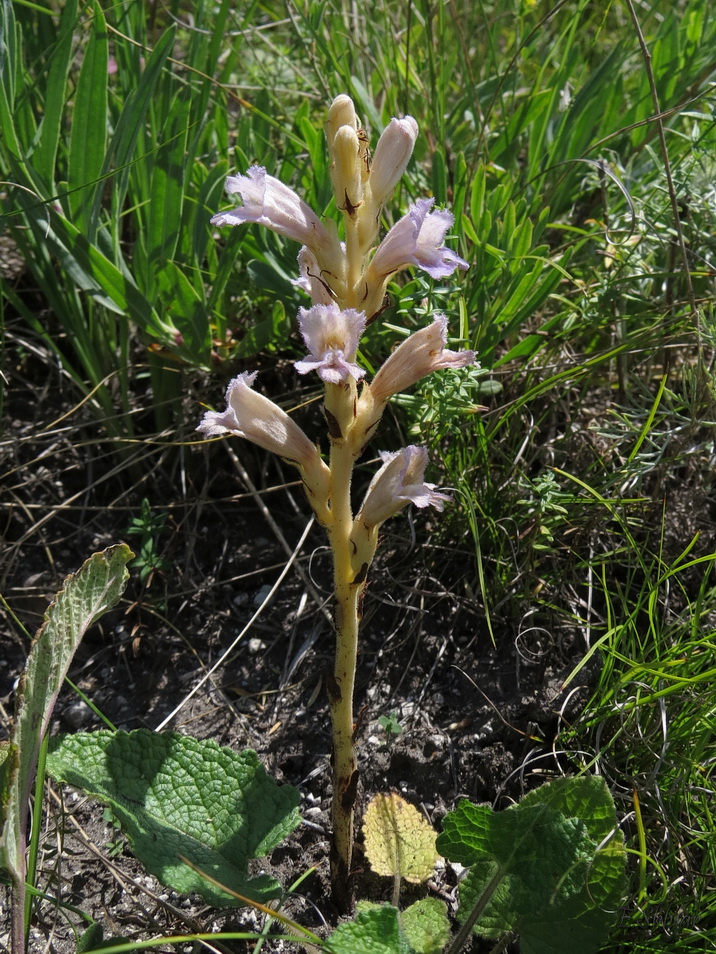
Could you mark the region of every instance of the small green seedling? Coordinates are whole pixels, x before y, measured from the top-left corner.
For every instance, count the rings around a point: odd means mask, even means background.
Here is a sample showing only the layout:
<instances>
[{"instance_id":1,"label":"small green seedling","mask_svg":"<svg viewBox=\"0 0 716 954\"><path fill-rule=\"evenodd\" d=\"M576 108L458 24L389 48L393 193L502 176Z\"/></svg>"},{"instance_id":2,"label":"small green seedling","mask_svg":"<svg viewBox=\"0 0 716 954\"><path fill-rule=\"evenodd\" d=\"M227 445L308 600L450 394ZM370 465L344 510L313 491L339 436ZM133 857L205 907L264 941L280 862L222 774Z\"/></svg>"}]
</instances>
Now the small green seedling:
<instances>
[{"instance_id":1,"label":"small green seedling","mask_svg":"<svg viewBox=\"0 0 716 954\"><path fill-rule=\"evenodd\" d=\"M402 732L403 728L394 712L390 714L379 716L377 721L382 728L386 736L387 744L391 744Z\"/></svg>"}]
</instances>

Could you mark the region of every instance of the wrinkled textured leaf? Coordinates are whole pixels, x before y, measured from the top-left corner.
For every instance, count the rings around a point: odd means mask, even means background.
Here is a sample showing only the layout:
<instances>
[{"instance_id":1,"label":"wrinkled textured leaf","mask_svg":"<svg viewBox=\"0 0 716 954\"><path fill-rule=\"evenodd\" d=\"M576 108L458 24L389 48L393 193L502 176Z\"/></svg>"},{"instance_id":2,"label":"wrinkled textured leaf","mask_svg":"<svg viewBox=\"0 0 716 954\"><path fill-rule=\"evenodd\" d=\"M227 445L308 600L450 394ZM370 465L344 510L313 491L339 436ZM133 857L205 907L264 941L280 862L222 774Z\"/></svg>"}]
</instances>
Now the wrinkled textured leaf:
<instances>
[{"instance_id":1,"label":"wrinkled textured leaf","mask_svg":"<svg viewBox=\"0 0 716 954\"><path fill-rule=\"evenodd\" d=\"M436 833L420 812L396 793L374 795L366 809L363 827L366 855L374 872L386 876L399 876L412 883L421 883L432 875L437 856L435 845Z\"/></svg>"},{"instance_id":2,"label":"wrinkled textured leaf","mask_svg":"<svg viewBox=\"0 0 716 954\"><path fill-rule=\"evenodd\" d=\"M439 954L447 946L451 937L450 924L446 911L446 905L441 901L435 898L425 898L408 907L400 916L401 927L413 950L418 954Z\"/></svg>"},{"instance_id":3,"label":"wrinkled textured leaf","mask_svg":"<svg viewBox=\"0 0 716 954\"><path fill-rule=\"evenodd\" d=\"M354 921L340 924L326 942L326 950L332 954L418 954L411 947L406 937L400 930L398 909L387 905L379 905L359 903Z\"/></svg>"},{"instance_id":4,"label":"wrinkled textured leaf","mask_svg":"<svg viewBox=\"0 0 716 954\"><path fill-rule=\"evenodd\" d=\"M507 931L519 931L521 950L527 954L554 954L579 950L584 954L596 950L605 938L625 889L623 839L618 829L613 801L604 781L596 776L552 781L524 798L520 804L496 814L487 806L476 806L464 801L444 820L444 831L438 838L437 847L446 857L472 867L461 886L459 918L466 920L492 882L495 889L473 930L483 936L496 937Z\"/></svg>"},{"instance_id":5,"label":"wrinkled textured leaf","mask_svg":"<svg viewBox=\"0 0 716 954\"><path fill-rule=\"evenodd\" d=\"M198 891L209 903L220 905L242 904L227 891L233 891L263 903L280 894L280 884L266 874L250 879L246 869L250 859L263 857L291 833L299 823L297 790L289 786L278 786L266 773L254 751L236 752L208 740L199 740L176 733L161 734L141 729L129 733L107 731L80 733L54 741L47 759L47 772L60 781L78 787L110 806L126 832L134 852L145 867L162 882L180 892ZM205 873L229 890L224 892L201 876Z\"/></svg>"},{"instance_id":6,"label":"wrinkled textured leaf","mask_svg":"<svg viewBox=\"0 0 716 954\"><path fill-rule=\"evenodd\" d=\"M119 601L129 575L126 566L135 554L123 543L94 554L83 565L77 573L69 575L45 613L44 622L33 643L16 694L16 714L2 780L0 807L0 864L9 871L13 884L13 928L14 950L24 951L24 900L25 896L27 807L41 743L47 730L57 697L79 642L88 628Z\"/></svg>"},{"instance_id":7,"label":"wrinkled textured leaf","mask_svg":"<svg viewBox=\"0 0 716 954\"><path fill-rule=\"evenodd\" d=\"M88 628L117 603L124 589L129 575L125 567L134 554L126 545L119 545L93 555L83 565L77 573L69 575L45 613L44 622L33 643L16 695L16 714L8 763L7 796L2 817L7 819L3 833L4 863L19 879L24 873L25 827L26 808L41 742L47 729L56 699L80 640Z\"/></svg>"}]
</instances>

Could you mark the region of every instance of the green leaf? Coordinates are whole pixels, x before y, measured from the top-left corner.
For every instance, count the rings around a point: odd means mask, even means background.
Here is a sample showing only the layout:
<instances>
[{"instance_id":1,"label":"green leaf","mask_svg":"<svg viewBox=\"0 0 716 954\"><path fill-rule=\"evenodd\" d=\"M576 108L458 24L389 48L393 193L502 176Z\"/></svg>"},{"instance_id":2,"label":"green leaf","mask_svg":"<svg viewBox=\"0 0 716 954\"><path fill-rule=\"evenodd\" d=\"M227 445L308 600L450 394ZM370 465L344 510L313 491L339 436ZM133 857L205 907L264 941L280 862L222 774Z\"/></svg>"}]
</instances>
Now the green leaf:
<instances>
[{"instance_id":1,"label":"green leaf","mask_svg":"<svg viewBox=\"0 0 716 954\"><path fill-rule=\"evenodd\" d=\"M147 252L147 271L143 291L151 300L154 296L154 276L164 265L172 261L179 240L185 191L185 159L190 107L190 99L185 90L176 95L162 131L164 141L155 152L153 157L145 241Z\"/></svg>"},{"instance_id":2,"label":"green leaf","mask_svg":"<svg viewBox=\"0 0 716 954\"><path fill-rule=\"evenodd\" d=\"M451 937L450 924L446 911L446 905L441 901L435 898L425 898L408 907L400 916L401 927L413 950L418 954L438 954L447 946Z\"/></svg>"},{"instance_id":3,"label":"green leaf","mask_svg":"<svg viewBox=\"0 0 716 954\"><path fill-rule=\"evenodd\" d=\"M388 905L379 905L359 903L356 918L352 921L339 925L326 942L325 948L332 954L417 954L410 945L405 935L401 933L398 910Z\"/></svg>"},{"instance_id":4,"label":"green leaf","mask_svg":"<svg viewBox=\"0 0 716 954\"><path fill-rule=\"evenodd\" d=\"M168 261L161 269L156 265L156 288L165 309L178 333L176 350L179 355L185 356L195 364L206 367L210 367L211 337L211 330L205 302L190 283L184 271L172 261Z\"/></svg>"},{"instance_id":5,"label":"green leaf","mask_svg":"<svg viewBox=\"0 0 716 954\"><path fill-rule=\"evenodd\" d=\"M176 733L159 734L141 729L129 733L106 731L79 733L52 742L46 768L55 779L76 786L109 806L121 822L137 857L152 875L179 892L197 891L207 902L218 905L241 905L231 891L263 903L279 895L282 887L267 874L250 879L246 871L249 860L265 856L300 824L298 791L290 786L279 787L266 773L254 751L237 753L208 740L198 740ZM219 882L227 891L207 881L202 872Z\"/></svg>"},{"instance_id":6,"label":"green leaf","mask_svg":"<svg viewBox=\"0 0 716 954\"><path fill-rule=\"evenodd\" d=\"M23 161L23 150L18 140L15 124L15 98L18 86L18 67L22 57L22 35L14 16L13 6L10 0L0 0L0 127L3 133L4 144L18 160Z\"/></svg>"},{"instance_id":7,"label":"green leaf","mask_svg":"<svg viewBox=\"0 0 716 954\"><path fill-rule=\"evenodd\" d=\"M116 946L125 942L127 940L119 936L112 936L108 938L104 938L104 930L102 925L98 922L94 922L84 931L77 941L76 954L89 954L92 952ZM137 949L131 948L125 954L133 954Z\"/></svg>"},{"instance_id":8,"label":"green leaf","mask_svg":"<svg viewBox=\"0 0 716 954\"><path fill-rule=\"evenodd\" d=\"M596 777L554 780L526 797L521 803L497 814L487 806L476 806L464 801L444 821L444 831L438 838L437 849L448 858L472 866L460 889L460 920L468 920L478 904L484 906L473 930L483 936L496 937L508 931L519 931L522 951L543 954L577 950L587 954L602 945L624 892L625 853L612 798L603 780Z\"/></svg>"},{"instance_id":9,"label":"green leaf","mask_svg":"<svg viewBox=\"0 0 716 954\"><path fill-rule=\"evenodd\" d=\"M94 554L83 565L77 573L69 575L46 612L44 622L33 643L16 695L16 713L6 771L7 792L1 806L3 823L0 862L10 872L15 890L13 909L19 914L24 909L27 806L41 742L47 729L58 694L80 640L88 628L119 601L129 575L125 566L135 554L123 543ZM23 934L15 924L16 939Z\"/></svg>"},{"instance_id":10,"label":"green leaf","mask_svg":"<svg viewBox=\"0 0 716 954\"><path fill-rule=\"evenodd\" d=\"M161 318L136 286L130 276L117 268L84 234L65 218L54 211L50 206L33 203L24 193L18 193L17 201L27 213L37 237L42 236L43 241L77 285L91 294L101 303L114 312L127 315L134 321L143 333L160 342L173 344L176 338L177 329Z\"/></svg>"},{"instance_id":11,"label":"green leaf","mask_svg":"<svg viewBox=\"0 0 716 954\"><path fill-rule=\"evenodd\" d=\"M136 158L135 153L138 139L145 128L147 111L158 82L174 43L176 28L173 26L164 32L156 43L144 69L138 79L131 95L126 99L116 126L102 170L102 175L107 175L114 163L116 170L113 202L119 216L125 199L132 161ZM101 192L97 193L92 218L96 218Z\"/></svg>"},{"instance_id":12,"label":"green leaf","mask_svg":"<svg viewBox=\"0 0 716 954\"><path fill-rule=\"evenodd\" d=\"M106 153L107 128L108 48L108 35L105 20L99 3L95 3L93 29L84 54L75 96L71 129L68 174L68 201L72 219L80 228L86 232L95 194L101 187L100 178Z\"/></svg>"},{"instance_id":13,"label":"green leaf","mask_svg":"<svg viewBox=\"0 0 716 954\"><path fill-rule=\"evenodd\" d=\"M38 173L46 182L50 195L56 191L54 179L55 163L65 104L65 96L72 54L73 41L77 17L77 0L68 0L63 9L60 17L58 41L53 53L47 81L45 105L38 146L33 156L34 165Z\"/></svg>"}]
</instances>

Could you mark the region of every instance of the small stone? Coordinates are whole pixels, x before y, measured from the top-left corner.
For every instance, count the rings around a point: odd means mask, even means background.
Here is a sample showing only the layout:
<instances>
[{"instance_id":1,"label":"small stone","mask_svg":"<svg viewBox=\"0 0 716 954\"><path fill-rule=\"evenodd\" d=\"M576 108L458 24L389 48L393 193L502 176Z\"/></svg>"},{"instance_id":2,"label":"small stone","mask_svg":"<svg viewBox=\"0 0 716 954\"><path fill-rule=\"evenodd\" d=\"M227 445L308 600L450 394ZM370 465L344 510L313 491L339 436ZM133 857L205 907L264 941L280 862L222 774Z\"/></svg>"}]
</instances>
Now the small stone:
<instances>
[{"instance_id":1,"label":"small stone","mask_svg":"<svg viewBox=\"0 0 716 954\"><path fill-rule=\"evenodd\" d=\"M63 712L63 717L70 726L75 729L80 729L88 725L92 721L93 713L89 706L83 700L79 699L68 704Z\"/></svg>"},{"instance_id":2,"label":"small stone","mask_svg":"<svg viewBox=\"0 0 716 954\"><path fill-rule=\"evenodd\" d=\"M253 599L253 605L257 607L262 605L268 596L271 591L272 587L268 585L263 585L256 594Z\"/></svg>"},{"instance_id":3,"label":"small stone","mask_svg":"<svg viewBox=\"0 0 716 954\"><path fill-rule=\"evenodd\" d=\"M263 640L259 638L251 638L248 643L248 648L250 653L255 654L263 651L267 649L267 644Z\"/></svg>"}]
</instances>

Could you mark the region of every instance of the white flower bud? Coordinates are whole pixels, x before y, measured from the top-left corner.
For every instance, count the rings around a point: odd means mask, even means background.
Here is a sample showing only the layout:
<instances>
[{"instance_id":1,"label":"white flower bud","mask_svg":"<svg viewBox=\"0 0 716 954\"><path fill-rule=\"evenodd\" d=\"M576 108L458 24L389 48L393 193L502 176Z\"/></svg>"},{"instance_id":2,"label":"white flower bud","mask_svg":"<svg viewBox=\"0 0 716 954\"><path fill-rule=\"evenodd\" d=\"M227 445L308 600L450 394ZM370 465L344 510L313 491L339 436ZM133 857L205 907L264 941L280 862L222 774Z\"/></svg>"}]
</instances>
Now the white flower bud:
<instances>
[{"instance_id":1,"label":"white flower bud","mask_svg":"<svg viewBox=\"0 0 716 954\"><path fill-rule=\"evenodd\" d=\"M343 126L349 126L355 131L359 127L353 102L349 96L345 94L341 94L334 99L328 111L327 120L325 126L325 132L328 144L329 152L333 155L333 147L334 139L339 128Z\"/></svg>"},{"instance_id":2,"label":"white flower bud","mask_svg":"<svg viewBox=\"0 0 716 954\"><path fill-rule=\"evenodd\" d=\"M378 142L372 160L370 178L373 202L378 209L390 198L395 188L406 169L411 156L418 133L418 123L409 115L401 119L393 118L383 132Z\"/></svg>"},{"instance_id":3,"label":"white flower bud","mask_svg":"<svg viewBox=\"0 0 716 954\"><path fill-rule=\"evenodd\" d=\"M356 130L348 125L343 125L337 131L333 141L331 174L337 206L342 211L352 217L363 202L362 161L360 157L360 146Z\"/></svg>"}]
</instances>

